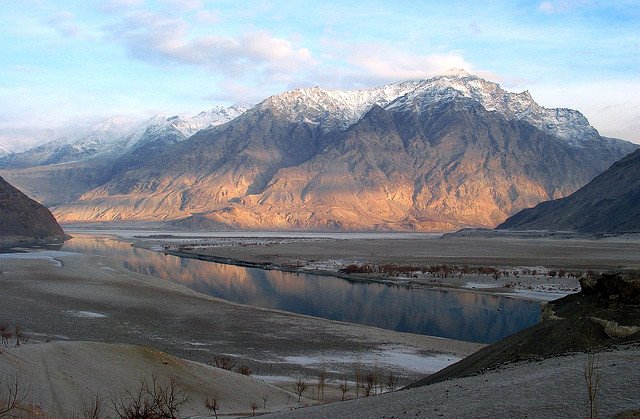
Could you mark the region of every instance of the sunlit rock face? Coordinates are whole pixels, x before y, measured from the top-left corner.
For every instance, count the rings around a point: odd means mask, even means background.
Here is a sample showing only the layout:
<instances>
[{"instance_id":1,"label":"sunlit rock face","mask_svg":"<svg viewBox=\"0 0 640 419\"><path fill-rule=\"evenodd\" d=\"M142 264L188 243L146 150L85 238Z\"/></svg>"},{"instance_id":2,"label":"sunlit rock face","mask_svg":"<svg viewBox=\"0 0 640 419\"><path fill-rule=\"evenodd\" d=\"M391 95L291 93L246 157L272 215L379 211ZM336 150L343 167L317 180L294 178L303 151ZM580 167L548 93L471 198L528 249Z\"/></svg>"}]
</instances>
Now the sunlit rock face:
<instances>
[{"instance_id":1,"label":"sunlit rock face","mask_svg":"<svg viewBox=\"0 0 640 419\"><path fill-rule=\"evenodd\" d=\"M162 154L119 174L74 201L54 208L55 215L64 222L124 220L167 220L189 225L268 229L324 229L445 230L471 226L494 227L510 215L545 200L564 197L578 189L636 146L627 142L600 137L579 112L563 109L546 109L536 104L527 92L516 94L505 92L497 84L464 74L352 92L328 91L317 88L297 90L269 98L226 124L202 130Z\"/></svg>"}]
</instances>

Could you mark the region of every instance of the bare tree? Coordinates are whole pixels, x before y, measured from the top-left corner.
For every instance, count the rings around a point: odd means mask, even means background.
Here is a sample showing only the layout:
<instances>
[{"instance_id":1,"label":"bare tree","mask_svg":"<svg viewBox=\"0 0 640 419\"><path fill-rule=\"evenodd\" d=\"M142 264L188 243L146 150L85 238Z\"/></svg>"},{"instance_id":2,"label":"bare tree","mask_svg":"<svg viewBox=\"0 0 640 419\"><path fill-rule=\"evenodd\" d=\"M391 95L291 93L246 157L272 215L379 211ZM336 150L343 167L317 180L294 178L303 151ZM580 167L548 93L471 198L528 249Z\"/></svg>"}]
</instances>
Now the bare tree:
<instances>
[{"instance_id":1,"label":"bare tree","mask_svg":"<svg viewBox=\"0 0 640 419\"><path fill-rule=\"evenodd\" d=\"M356 397L359 397L359 391L362 386L362 366L360 361L358 357L354 364L355 380L356 388L355 386Z\"/></svg>"},{"instance_id":2,"label":"bare tree","mask_svg":"<svg viewBox=\"0 0 640 419\"><path fill-rule=\"evenodd\" d=\"M298 396L298 402L300 402L302 394L306 390L307 386L306 382L301 378L299 378L295 384L295 392Z\"/></svg>"},{"instance_id":3,"label":"bare tree","mask_svg":"<svg viewBox=\"0 0 640 419\"><path fill-rule=\"evenodd\" d=\"M251 375L251 371L247 365L241 365L237 368L237 372L241 374L246 376L250 376Z\"/></svg>"},{"instance_id":4,"label":"bare tree","mask_svg":"<svg viewBox=\"0 0 640 419\"><path fill-rule=\"evenodd\" d=\"M344 380L340 382L339 387L342 392L342 399L344 402L346 391L347 393L349 389L349 385L347 381L345 380Z\"/></svg>"},{"instance_id":5,"label":"bare tree","mask_svg":"<svg viewBox=\"0 0 640 419\"><path fill-rule=\"evenodd\" d=\"M19 325L16 325L15 328L15 335L16 341L15 346L18 347L23 341L24 336Z\"/></svg>"},{"instance_id":6,"label":"bare tree","mask_svg":"<svg viewBox=\"0 0 640 419\"><path fill-rule=\"evenodd\" d=\"M370 373L368 374L367 374L365 382L363 388L365 396L365 397L369 397L373 392L373 395L375 395L376 385L376 377L374 373Z\"/></svg>"},{"instance_id":7,"label":"bare tree","mask_svg":"<svg viewBox=\"0 0 640 419\"><path fill-rule=\"evenodd\" d=\"M0 375L0 417L11 416L20 408L20 404L27 398L28 392L21 387L19 375L15 374L7 378Z\"/></svg>"},{"instance_id":8,"label":"bare tree","mask_svg":"<svg viewBox=\"0 0 640 419\"><path fill-rule=\"evenodd\" d=\"M9 329L5 326L0 326L0 333L2 341L2 343L6 348L9 344L9 341L12 337L12 333L7 330Z\"/></svg>"},{"instance_id":9,"label":"bare tree","mask_svg":"<svg viewBox=\"0 0 640 419\"><path fill-rule=\"evenodd\" d=\"M317 383L318 381L318 396L322 399L320 400L324 400L324 390L326 379L327 374L326 369L324 364L322 364L322 366L318 374Z\"/></svg>"},{"instance_id":10,"label":"bare tree","mask_svg":"<svg viewBox=\"0 0 640 419\"><path fill-rule=\"evenodd\" d=\"M394 372L390 372L387 378L386 385L389 391L391 392L395 391L396 387L397 387L398 379L393 373Z\"/></svg>"},{"instance_id":11,"label":"bare tree","mask_svg":"<svg viewBox=\"0 0 640 419\"><path fill-rule=\"evenodd\" d=\"M113 406L118 416L122 418L176 418L180 407L186 403L188 399L184 390L176 379L172 378L168 384L162 385L158 382L157 376L153 374L150 382L143 378L139 387L136 391L127 390L124 396L113 400Z\"/></svg>"},{"instance_id":12,"label":"bare tree","mask_svg":"<svg viewBox=\"0 0 640 419\"><path fill-rule=\"evenodd\" d=\"M250 406L252 410L252 416L255 416L255 410L259 408L259 406L256 401L252 401L251 406Z\"/></svg>"},{"instance_id":13,"label":"bare tree","mask_svg":"<svg viewBox=\"0 0 640 419\"><path fill-rule=\"evenodd\" d=\"M81 408L82 417L85 419L99 419L104 417L104 405L105 399L97 391L91 395L89 400L83 398Z\"/></svg>"},{"instance_id":14,"label":"bare tree","mask_svg":"<svg viewBox=\"0 0 640 419\"><path fill-rule=\"evenodd\" d=\"M594 419L598 417L597 395L600 386L601 374L596 371L595 360L595 355L594 351L590 349L587 353L587 361L585 367L584 374L587 390L588 399L587 418Z\"/></svg>"},{"instance_id":15,"label":"bare tree","mask_svg":"<svg viewBox=\"0 0 640 419\"><path fill-rule=\"evenodd\" d=\"M217 411L217 409L220 407L216 398L212 398L212 399L207 398L205 401L205 405L208 410L213 411L214 415L216 419L218 418Z\"/></svg>"},{"instance_id":16,"label":"bare tree","mask_svg":"<svg viewBox=\"0 0 640 419\"><path fill-rule=\"evenodd\" d=\"M235 361L232 357L221 355L216 355L213 359L215 366L222 369L231 370L236 366L236 359Z\"/></svg>"},{"instance_id":17,"label":"bare tree","mask_svg":"<svg viewBox=\"0 0 640 419\"><path fill-rule=\"evenodd\" d=\"M263 404L263 409L267 410L266 409L266 404L268 400L268 394L267 396L266 394L262 396Z\"/></svg>"}]
</instances>

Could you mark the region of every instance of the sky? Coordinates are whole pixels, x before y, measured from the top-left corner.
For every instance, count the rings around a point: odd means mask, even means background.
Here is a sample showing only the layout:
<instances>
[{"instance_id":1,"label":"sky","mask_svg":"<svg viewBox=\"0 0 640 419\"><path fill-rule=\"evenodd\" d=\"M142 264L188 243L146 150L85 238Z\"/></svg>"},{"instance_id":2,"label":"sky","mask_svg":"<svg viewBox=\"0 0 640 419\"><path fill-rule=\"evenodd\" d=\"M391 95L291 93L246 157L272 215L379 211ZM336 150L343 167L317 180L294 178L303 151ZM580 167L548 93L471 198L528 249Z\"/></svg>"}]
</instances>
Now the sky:
<instances>
[{"instance_id":1,"label":"sky","mask_svg":"<svg viewBox=\"0 0 640 419\"><path fill-rule=\"evenodd\" d=\"M640 0L492 1L423 1L353 0L349 1L257 0L250 2L219 0L0 0L0 144L23 148L42 138L42 130L86 126L119 114L145 119L159 113L170 115L193 115L218 105L255 104L269 96L302 87L352 90L401 81L431 78L455 67L495 82L512 93L528 90L538 103L549 108L566 107L580 110L601 134L640 143Z\"/></svg>"}]
</instances>

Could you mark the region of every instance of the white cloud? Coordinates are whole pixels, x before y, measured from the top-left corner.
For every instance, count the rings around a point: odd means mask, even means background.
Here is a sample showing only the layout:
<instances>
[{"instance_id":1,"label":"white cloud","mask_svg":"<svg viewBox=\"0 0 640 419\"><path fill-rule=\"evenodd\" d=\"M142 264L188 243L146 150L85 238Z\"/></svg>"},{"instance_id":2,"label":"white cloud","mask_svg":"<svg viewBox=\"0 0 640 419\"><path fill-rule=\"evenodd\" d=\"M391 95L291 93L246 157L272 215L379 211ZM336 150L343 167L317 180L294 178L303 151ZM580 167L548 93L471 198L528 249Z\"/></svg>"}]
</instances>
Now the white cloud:
<instances>
[{"instance_id":1,"label":"white cloud","mask_svg":"<svg viewBox=\"0 0 640 419\"><path fill-rule=\"evenodd\" d=\"M341 75L344 79L342 88L351 88L358 87L362 82L372 85L408 80L424 79L442 74L453 68L462 69L468 72L473 72L473 65L465 60L461 53L455 51L451 52L424 54L417 54L392 45L357 44L359 45L340 45L335 51L341 51L340 56L334 55L334 59L342 59L347 63L332 72ZM348 86L351 82L354 86Z\"/></svg>"},{"instance_id":2,"label":"white cloud","mask_svg":"<svg viewBox=\"0 0 640 419\"><path fill-rule=\"evenodd\" d=\"M81 27L75 23L76 17L71 12L65 11L60 11L43 22L57 31L61 36L69 38L77 38L83 35L84 31Z\"/></svg>"},{"instance_id":3,"label":"white cloud","mask_svg":"<svg viewBox=\"0 0 640 419\"><path fill-rule=\"evenodd\" d=\"M181 9L198 9L202 8L203 4L202 0L161 0L161 2L169 4L171 6Z\"/></svg>"},{"instance_id":4,"label":"white cloud","mask_svg":"<svg viewBox=\"0 0 640 419\"><path fill-rule=\"evenodd\" d=\"M144 0L100 0L99 4L99 8L106 11L110 12L114 12L126 10L132 10L140 8L144 6Z\"/></svg>"},{"instance_id":5,"label":"white cloud","mask_svg":"<svg viewBox=\"0 0 640 419\"><path fill-rule=\"evenodd\" d=\"M589 0L566 0L564 1L553 1L555 2L547 1L543 2L538 6L538 10L549 14L558 13L564 13L588 4L591 3Z\"/></svg>"},{"instance_id":6,"label":"white cloud","mask_svg":"<svg viewBox=\"0 0 640 419\"><path fill-rule=\"evenodd\" d=\"M190 27L185 20L177 18L169 18L147 11L140 11L128 15L125 21L108 29L111 37L125 46L133 56L139 59L159 64L181 63L205 67L216 72L236 77L250 73L258 77L273 78L279 80L286 79L296 72L308 70L318 64L307 48L296 48L289 40L273 37L269 31L248 32L235 37L210 35L188 38Z\"/></svg>"},{"instance_id":7,"label":"white cloud","mask_svg":"<svg viewBox=\"0 0 640 419\"><path fill-rule=\"evenodd\" d=\"M209 11L211 10L201 10L196 13L195 19L197 23L208 25L212 24L217 23L221 20L221 14L219 10Z\"/></svg>"}]
</instances>

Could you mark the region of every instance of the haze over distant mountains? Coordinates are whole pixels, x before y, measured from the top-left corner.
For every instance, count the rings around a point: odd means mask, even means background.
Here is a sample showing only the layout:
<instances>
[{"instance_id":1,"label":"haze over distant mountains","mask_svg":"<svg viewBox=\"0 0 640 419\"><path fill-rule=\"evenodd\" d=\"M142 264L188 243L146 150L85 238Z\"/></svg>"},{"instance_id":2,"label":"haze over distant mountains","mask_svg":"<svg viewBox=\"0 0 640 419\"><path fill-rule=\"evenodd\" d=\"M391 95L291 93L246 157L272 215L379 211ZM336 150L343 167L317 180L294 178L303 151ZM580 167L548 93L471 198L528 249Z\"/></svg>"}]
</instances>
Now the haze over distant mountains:
<instances>
[{"instance_id":1,"label":"haze over distant mountains","mask_svg":"<svg viewBox=\"0 0 640 419\"><path fill-rule=\"evenodd\" d=\"M53 207L53 211L62 222L126 220L170 221L185 226L200 227L341 229L404 229L439 230L473 226L495 226L518 211L544 201L569 195L639 146L625 141L601 137L580 112L567 109L546 109L536 104L527 91L517 94L504 91L499 85L465 73L412 82L405 82L359 91L329 91L318 88L300 89L273 96L250 109L227 110L228 120L198 125L166 119L112 141L100 141L99 136L89 133L82 141L55 147L50 145L0 159L4 167L2 174Z\"/></svg>"},{"instance_id":2,"label":"haze over distant mountains","mask_svg":"<svg viewBox=\"0 0 640 419\"><path fill-rule=\"evenodd\" d=\"M640 150L636 150L614 164L608 169L576 192L565 198L540 203L536 207L523 210L505 221L496 229L572 231L582 233L621 233L640 232Z\"/></svg>"}]
</instances>

